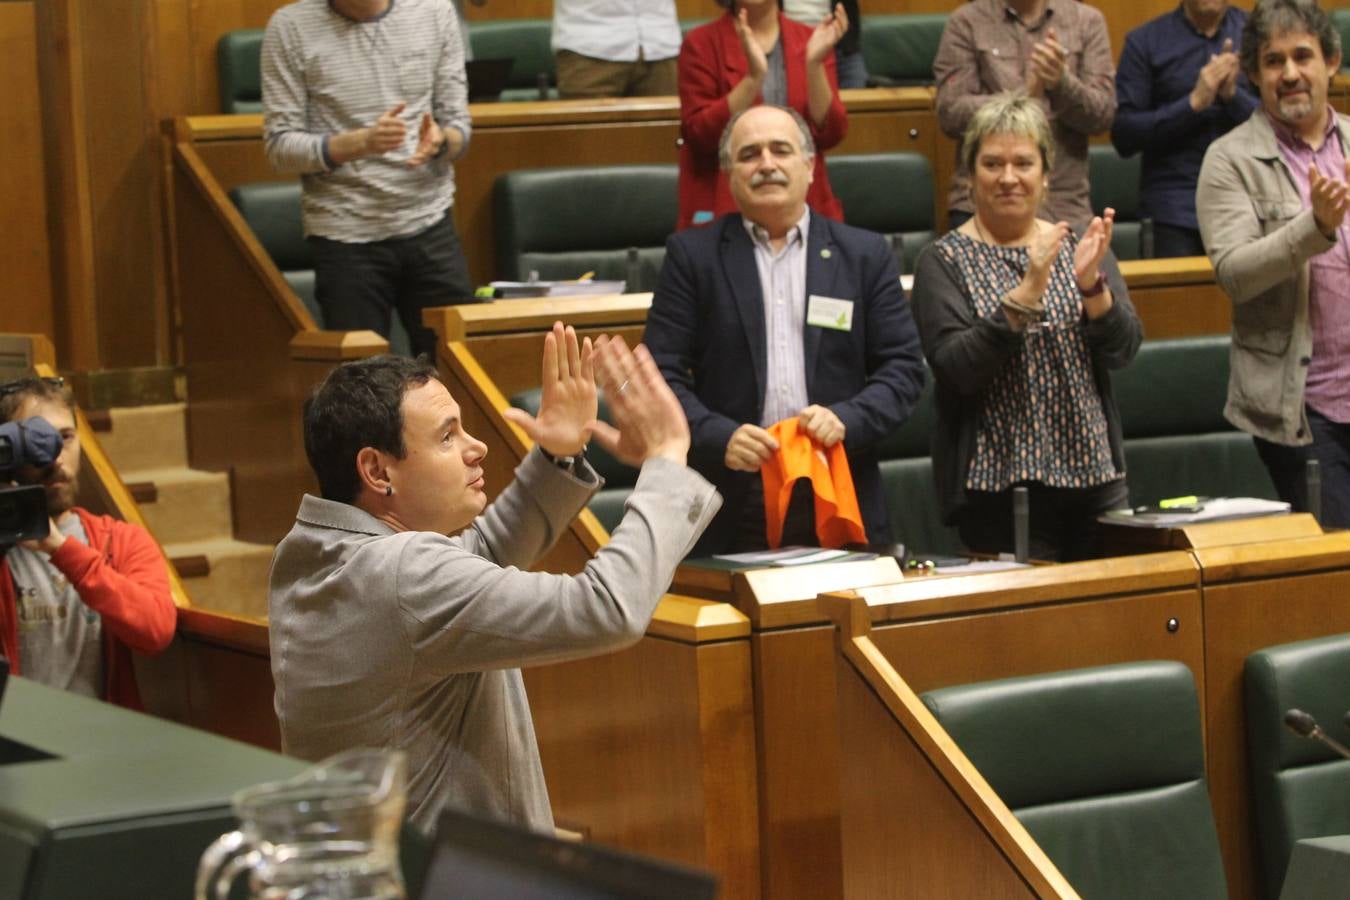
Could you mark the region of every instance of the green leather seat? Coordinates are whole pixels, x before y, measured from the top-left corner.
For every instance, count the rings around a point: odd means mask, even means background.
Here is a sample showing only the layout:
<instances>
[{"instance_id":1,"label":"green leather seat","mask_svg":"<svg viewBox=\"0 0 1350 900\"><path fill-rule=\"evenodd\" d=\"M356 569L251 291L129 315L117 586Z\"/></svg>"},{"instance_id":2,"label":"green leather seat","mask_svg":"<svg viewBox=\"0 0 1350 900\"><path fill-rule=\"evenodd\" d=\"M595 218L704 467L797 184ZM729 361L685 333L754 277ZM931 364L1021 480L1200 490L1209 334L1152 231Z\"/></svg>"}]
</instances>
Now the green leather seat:
<instances>
[{"instance_id":1,"label":"green leather seat","mask_svg":"<svg viewBox=\"0 0 1350 900\"><path fill-rule=\"evenodd\" d=\"M930 437L935 424L934 396L935 384L931 373L925 372L924 388L908 419L882 441L878 448L882 480L893 537L912 554L954 554L960 552L961 545L955 528L943 524L930 455Z\"/></svg>"},{"instance_id":2,"label":"green leather seat","mask_svg":"<svg viewBox=\"0 0 1350 900\"><path fill-rule=\"evenodd\" d=\"M1122 158L1110 143L1098 143L1089 145L1090 203L1093 211L1099 215L1107 207L1115 208L1116 215L1112 238L1112 251L1118 259L1127 260L1153 258L1153 224L1151 219L1142 217L1139 200L1141 157L1137 154L1129 158Z\"/></svg>"},{"instance_id":3,"label":"green leather seat","mask_svg":"<svg viewBox=\"0 0 1350 900\"><path fill-rule=\"evenodd\" d=\"M1267 897L1278 897L1294 844L1300 839L1350 833L1350 763L1317 741L1293 734L1282 723L1283 714L1292 707L1312 714L1330 736L1345 743L1349 737L1343 721L1350 684L1350 633L1265 648L1250 655L1245 664L1246 721L1252 794Z\"/></svg>"},{"instance_id":4,"label":"green leather seat","mask_svg":"<svg viewBox=\"0 0 1350 900\"><path fill-rule=\"evenodd\" d=\"M1224 898L1228 894L1206 782L1198 703L1190 669L1174 661L1149 661L1058 672L940 689L925 694L922 699L967 756L1082 897L1103 900Z\"/></svg>"},{"instance_id":5,"label":"green leather seat","mask_svg":"<svg viewBox=\"0 0 1350 900\"><path fill-rule=\"evenodd\" d=\"M596 442L592 442L587 449L586 458L599 475L605 479L605 485L589 502L588 507L607 531L613 531L623 517L625 500L636 482L638 470L619 461L608 453ZM511 405L537 416L541 399L541 389L535 388L517 393L510 398ZM599 394L598 416L601 420L613 424L602 390Z\"/></svg>"},{"instance_id":6,"label":"green leather seat","mask_svg":"<svg viewBox=\"0 0 1350 900\"><path fill-rule=\"evenodd\" d=\"M1140 505L1176 495L1247 496L1276 499L1275 490L1248 434L1233 427L1223 416L1229 373L1229 338L1226 334L1144 342L1130 366L1112 373L1113 390L1121 418L1131 504Z\"/></svg>"},{"instance_id":7,"label":"green leather seat","mask_svg":"<svg viewBox=\"0 0 1350 900\"><path fill-rule=\"evenodd\" d=\"M264 33L262 29L241 29L224 33L217 42L217 65L221 111L227 114L262 113L261 93L260 52Z\"/></svg>"},{"instance_id":8,"label":"green leather seat","mask_svg":"<svg viewBox=\"0 0 1350 900\"><path fill-rule=\"evenodd\" d=\"M845 223L888 235L899 251L896 258L902 272L913 273L918 253L936 238L933 173L929 161L921 154L905 152L829 156L826 161L831 186L843 206Z\"/></svg>"},{"instance_id":9,"label":"green leather seat","mask_svg":"<svg viewBox=\"0 0 1350 900\"><path fill-rule=\"evenodd\" d=\"M1330 12L1331 21L1341 36L1342 58L1341 72L1350 72L1350 9L1338 9Z\"/></svg>"},{"instance_id":10,"label":"green leather seat","mask_svg":"<svg viewBox=\"0 0 1350 900\"><path fill-rule=\"evenodd\" d=\"M544 280L572 279L593 271L597 279L626 279L628 292L651 291L664 258L666 238L674 231L677 217L677 166L670 165L577 166L514 171L499 176L494 186L494 213L498 277L509 280L525 280L533 270Z\"/></svg>"},{"instance_id":11,"label":"green leather seat","mask_svg":"<svg viewBox=\"0 0 1350 900\"><path fill-rule=\"evenodd\" d=\"M500 98L504 101L525 101L557 99L556 68L551 43L551 19L497 19L496 20L471 22L468 27L470 43L475 59L513 59L513 66Z\"/></svg>"},{"instance_id":12,"label":"green leather seat","mask_svg":"<svg viewBox=\"0 0 1350 900\"><path fill-rule=\"evenodd\" d=\"M312 251L304 233L301 209L301 187L299 181L275 181L243 184L229 191L230 198L289 285L305 306L319 327L324 327L323 315L315 296L315 280ZM390 349L394 353L407 355L411 352L407 334L398 316L394 314L391 319Z\"/></svg>"},{"instance_id":13,"label":"green leather seat","mask_svg":"<svg viewBox=\"0 0 1350 900\"><path fill-rule=\"evenodd\" d=\"M872 14L868 13L861 34L861 48L866 66L869 86L909 86L934 84L933 63L947 19L947 14Z\"/></svg>"}]
</instances>

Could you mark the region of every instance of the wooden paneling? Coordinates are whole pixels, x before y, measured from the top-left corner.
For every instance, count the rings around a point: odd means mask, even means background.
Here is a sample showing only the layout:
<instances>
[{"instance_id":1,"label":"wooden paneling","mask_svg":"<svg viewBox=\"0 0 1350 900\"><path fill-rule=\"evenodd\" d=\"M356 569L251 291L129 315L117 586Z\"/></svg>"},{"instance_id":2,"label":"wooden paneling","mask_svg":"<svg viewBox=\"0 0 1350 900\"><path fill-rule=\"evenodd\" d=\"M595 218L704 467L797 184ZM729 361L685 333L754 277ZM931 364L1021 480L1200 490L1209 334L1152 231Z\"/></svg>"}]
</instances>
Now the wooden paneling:
<instances>
[{"instance_id":1,"label":"wooden paneling","mask_svg":"<svg viewBox=\"0 0 1350 900\"><path fill-rule=\"evenodd\" d=\"M903 616L904 623L876 623L872 640L916 691L993 677L1137 659L1177 659L1188 664L1203 685L1203 658L1198 575L1193 561L1185 553L1154 554L1139 566L1120 559L987 576L906 580L903 584L859 590L888 616ZM838 897L844 880L838 827L841 774L849 765L839 756L836 687L834 682L832 628L823 624L754 634L762 833L765 897ZM1183 625L1176 633L1167 632L1166 621L1175 616Z\"/></svg>"},{"instance_id":2,"label":"wooden paneling","mask_svg":"<svg viewBox=\"0 0 1350 900\"><path fill-rule=\"evenodd\" d=\"M1255 844L1246 747L1246 727L1282 729L1281 722L1247 723L1244 709L1242 671L1248 654L1271 645L1350 631L1350 605L1344 601L1350 590L1350 533L1342 532L1319 538L1245 545L1196 552L1205 570L1204 600L1207 677L1203 705L1209 749L1208 774L1231 895L1234 899L1259 897L1260 855Z\"/></svg>"},{"instance_id":3,"label":"wooden paneling","mask_svg":"<svg viewBox=\"0 0 1350 900\"><path fill-rule=\"evenodd\" d=\"M629 650L577 662L526 670L526 681L555 817L561 826L580 830L590 838L639 852L712 869L719 874L723 897L759 897L758 847L749 643L745 640L697 646L648 638Z\"/></svg>"},{"instance_id":4,"label":"wooden paneling","mask_svg":"<svg viewBox=\"0 0 1350 900\"><path fill-rule=\"evenodd\" d=\"M144 51L153 29L146 3L108 3L104 0L79 0L86 84L85 137L91 143L88 156L90 197L94 237L94 264L101 366L109 369L160 363L160 336L167 338L162 270L163 230L161 226L160 175L158 168L158 129L153 102L153 70Z\"/></svg>"},{"instance_id":5,"label":"wooden paneling","mask_svg":"<svg viewBox=\"0 0 1350 900\"><path fill-rule=\"evenodd\" d=\"M52 266L54 339L64 367L75 370L99 368L99 327L95 297L93 217L89 183L85 85L82 55L83 37L77 0L54 0L36 5L40 77L42 89L42 147L61 149L46 153L48 228Z\"/></svg>"},{"instance_id":6,"label":"wooden paneling","mask_svg":"<svg viewBox=\"0 0 1350 900\"><path fill-rule=\"evenodd\" d=\"M5 311L0 316L0 330L54 335L43 144L41 129L35 126L41 119L36 40L36 14L33 2L0 2L0 82L6 86L5 102L0 105L0 132L7 136L0 151L0 196L5 198L0 208L0 230L5 236L5 262L0 275L0 293L4 298Z\"/></svg>"},{"instance_id":7,"label":"wooden paneling","mask_svg":"<svg viewBox=\"0 0 1350 900\"><path fill-rule=\"evenodd\" d=\"M822 602L840 626L835 636L840 755L863 764L847 766L841 773L840 818L844 866L843 896L877 898L1076 897L1074 890L870 639L865 604L860 598L831 597Z\"/></svg>"}]
</instances>

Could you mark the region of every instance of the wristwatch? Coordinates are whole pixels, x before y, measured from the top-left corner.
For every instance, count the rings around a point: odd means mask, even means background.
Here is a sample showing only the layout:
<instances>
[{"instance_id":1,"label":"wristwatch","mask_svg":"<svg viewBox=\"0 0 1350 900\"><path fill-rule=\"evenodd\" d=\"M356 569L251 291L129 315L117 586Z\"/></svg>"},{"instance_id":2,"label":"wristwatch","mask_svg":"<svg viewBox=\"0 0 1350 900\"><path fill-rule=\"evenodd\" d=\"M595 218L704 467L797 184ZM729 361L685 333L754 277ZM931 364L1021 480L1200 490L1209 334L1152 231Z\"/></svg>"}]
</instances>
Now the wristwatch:
<instances>
[{"instance_id":1,"label":"wristwatch","mask_svg":"<svg viewBox=\"0 0 1350 900\"><path fill-rule=\"evenodd\" d=\"M585 446L576 454L567 456L555 456L540 446L540 451L544 458L573 477L579 477L585 458Z\"/></svg>"}]
</instances>

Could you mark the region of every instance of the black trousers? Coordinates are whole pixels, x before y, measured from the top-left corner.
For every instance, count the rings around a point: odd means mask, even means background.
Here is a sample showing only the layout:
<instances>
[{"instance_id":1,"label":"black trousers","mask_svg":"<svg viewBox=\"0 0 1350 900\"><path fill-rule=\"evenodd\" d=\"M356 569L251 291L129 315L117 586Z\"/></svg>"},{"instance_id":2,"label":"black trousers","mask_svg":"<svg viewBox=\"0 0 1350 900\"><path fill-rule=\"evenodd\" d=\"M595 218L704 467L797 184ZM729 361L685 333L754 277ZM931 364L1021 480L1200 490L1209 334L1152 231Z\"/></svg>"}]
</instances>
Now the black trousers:
<instances>
[{"instance_id":1,"label":"black trousers","mask_svg":"<svg viewBox=\"0 0 1350 900\"><path fill-rule=\"evenodd\" d=\"M316 297L324 318L323 327L335 330L372 330L387 338L391 329L391 314L397 312L408 334L413 354L435 354L435 333L422 325L422 309L460 302L474 293L451 214L449 210L438 223L415 235L367 243L350 243L312 236L308 239L315 253Z\"/></svg>"},{"instance_id":2,"label":"black trousers","mask_svg":"<svg viewBox=\"0 0 1350 900\"><path fill-rule=\"evenodd\" d=\"M1127 508L1129 504L1126 481L1122 479L1087 488L1054 488L1033 481L1025 484L1029 491L1029 551L1032 559L1060 561L1070 561L1096 558L1102 556L1102 526L1096 521L1099 515L1113 509ZM1014 552L1012 488L999 492L967 491L967 501L957 514L957 526L961 542L972 552L990 554Z\"/></svg>"},{"instance_id":3,"label":"black trousers","mask_svg":"<svg viewBox=\"0 0 1350 900\"><path fill-rule=\"evenodd\" d=\"M1280 499L1290 503L1295 511L1309 512L1306 478L1306 461L1313 458L1318 459L1321 485L1321 524L1327 527L1350 528L1350 424L1333 422L1310 408L1306 409L1314 443L1303 446L1288 446L1253 437L1257 451L1268 471Z\"/></svg>"}]
</instances>

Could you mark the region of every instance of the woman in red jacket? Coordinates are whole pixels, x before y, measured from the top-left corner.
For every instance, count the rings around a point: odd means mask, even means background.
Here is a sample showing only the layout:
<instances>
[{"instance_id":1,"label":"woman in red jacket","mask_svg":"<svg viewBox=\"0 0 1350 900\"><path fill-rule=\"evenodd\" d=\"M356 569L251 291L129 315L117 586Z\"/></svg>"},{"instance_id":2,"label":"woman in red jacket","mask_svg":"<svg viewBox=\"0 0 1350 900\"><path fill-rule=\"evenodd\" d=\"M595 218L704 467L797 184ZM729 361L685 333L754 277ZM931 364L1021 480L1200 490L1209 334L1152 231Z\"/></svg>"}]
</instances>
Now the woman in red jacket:
<instances>
[{"instance_id":1,"label":"woman in red jacket","mask_svg":"<svg viewBox=\"0 0 1350 900\"><path fill-rule=\"evenodd\" d=\"M782 16L777 0L717 0L729 9L725 15L686 34L679 57L679 84L683 141L680 150L679 201L679 228L704 224L736 208L718 161L718 144L727 122L736 113L760 102L795 108L809 123L817 150L807 202L814 212L841 220L842 208L830 189L822 151L839 144L847 130L847 116L838 95L833 48L848 29L848 19L841 5L813 29Z\"/></svg>"}]
</instances>

